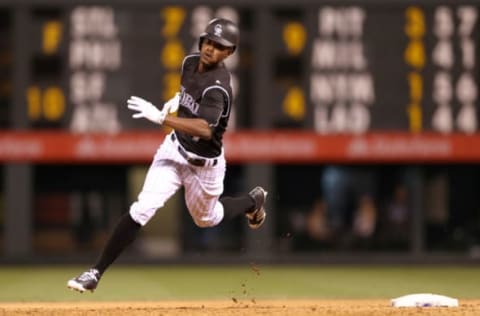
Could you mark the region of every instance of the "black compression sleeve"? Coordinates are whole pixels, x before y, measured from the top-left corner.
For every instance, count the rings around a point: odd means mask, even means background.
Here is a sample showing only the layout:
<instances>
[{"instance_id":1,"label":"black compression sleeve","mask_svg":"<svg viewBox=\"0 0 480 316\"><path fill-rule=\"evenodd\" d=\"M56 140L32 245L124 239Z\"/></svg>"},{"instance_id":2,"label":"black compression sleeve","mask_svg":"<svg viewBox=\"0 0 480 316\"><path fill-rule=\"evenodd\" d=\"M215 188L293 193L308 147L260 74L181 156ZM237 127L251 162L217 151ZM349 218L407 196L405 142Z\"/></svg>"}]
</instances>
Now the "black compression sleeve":
<instances>
[{"instance_id":1,"label":"black compression sleeve","mask_svg":"<svg viewBox=\"0 0 480 316\"><path fill-rule=\"evenodd\" d=\"M126 247L132 243L141 227L141 225L137 223L133 220L128 212L122 216L117 224L114 229L104 249L93 268L97 269L101 274L111 265Z\"/></svg>"}]
</instances>

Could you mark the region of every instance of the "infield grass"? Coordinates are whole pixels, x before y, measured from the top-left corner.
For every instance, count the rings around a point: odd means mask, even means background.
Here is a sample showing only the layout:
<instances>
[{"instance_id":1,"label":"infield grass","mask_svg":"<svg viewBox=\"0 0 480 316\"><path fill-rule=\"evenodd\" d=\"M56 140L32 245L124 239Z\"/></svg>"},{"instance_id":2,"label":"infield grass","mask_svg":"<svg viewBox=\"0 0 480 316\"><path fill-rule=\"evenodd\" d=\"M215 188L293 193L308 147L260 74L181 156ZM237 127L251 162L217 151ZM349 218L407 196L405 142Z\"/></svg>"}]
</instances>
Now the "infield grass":
<instances>
[{"instance_id":1,"label":"infield grass","mask_svg":"<svg viewBox=\"0 0 480 316\"><path fill-rule=\"evenodd\" d=\"M466 266L302 266L204 266L197 267L187 266L131 266L113 265L104 276L97 291L93 294L89 292L82 294L68 290L66 286L67 280L82 271L86 267L60 266L24 266L20 267L8 266L0 267L0 278L2 285L0 292L0 302L66 301L148 301L171 300L232 299L297 299L304 298L335 299L390 298L413 293L436 293L466 299L480 299L480 267Z\"/></svg>"}]
</instances>

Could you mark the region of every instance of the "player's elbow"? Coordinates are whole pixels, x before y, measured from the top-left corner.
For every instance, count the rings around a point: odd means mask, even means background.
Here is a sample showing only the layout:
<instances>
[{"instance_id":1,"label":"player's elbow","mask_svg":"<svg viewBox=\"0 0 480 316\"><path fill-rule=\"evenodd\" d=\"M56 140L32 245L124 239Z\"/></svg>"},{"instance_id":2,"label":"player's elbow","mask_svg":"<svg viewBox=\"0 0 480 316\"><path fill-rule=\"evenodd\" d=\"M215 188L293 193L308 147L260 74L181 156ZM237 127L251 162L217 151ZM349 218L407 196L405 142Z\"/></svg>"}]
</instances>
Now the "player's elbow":
<instances>
[{"instance_id":1,"label":"player's elbow","mask_svg":"<svg viewBox=\"0 0 480 316\"><path fill-rule=\"evenodd\" d=\"M205 140L211 140L213 135L212 131L208 130L210 131L203 133L200 137Z\"/></svg>"},{"instance_id":2,"label":"player's elbow","mask_svg":"<svg viewBox=\"0 0 480 316\"><path fill-rule=\"evenodd\" d=\"M199 137L205 140L211 140L213 136L213 132L211 128L208 124L204 124L206 125L202 126Z\"/></svg>"}]
</instances>

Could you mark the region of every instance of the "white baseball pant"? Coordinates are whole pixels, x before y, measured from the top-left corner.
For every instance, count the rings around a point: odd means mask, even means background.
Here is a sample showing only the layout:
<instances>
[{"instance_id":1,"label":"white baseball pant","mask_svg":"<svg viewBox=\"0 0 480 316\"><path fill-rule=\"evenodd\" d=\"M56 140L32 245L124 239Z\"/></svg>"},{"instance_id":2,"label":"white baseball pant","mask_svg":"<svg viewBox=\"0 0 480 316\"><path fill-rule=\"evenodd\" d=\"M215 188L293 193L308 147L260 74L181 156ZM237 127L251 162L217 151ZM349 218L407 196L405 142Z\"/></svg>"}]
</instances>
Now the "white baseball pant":
<instances>
[{"instance_id":1,"label":"white baseball pant","mask_svg":"<svg viewBox=\"0 0 480 316\"><path fill-rule=\"evenodd\" d=\"M210 227L219 224L223 218L224 214L223 206L218 200L224 189L224 179L226 168L226 163L223 151L221 155L216 157L217 161L216 165L200 167L191 164L179 153L178 146L181 146L178 140L172 140L171 134L168 134L156 153L147 173L142 190L137 199L131 206L129 211L133 220L143 226L153 217L158 209L164 206L165 202L183 185L185 189L185 197L186 205L196 225L200 227ZM196 155L187 151L192 158L203 158Z\"/></svg>"}]
</instances>

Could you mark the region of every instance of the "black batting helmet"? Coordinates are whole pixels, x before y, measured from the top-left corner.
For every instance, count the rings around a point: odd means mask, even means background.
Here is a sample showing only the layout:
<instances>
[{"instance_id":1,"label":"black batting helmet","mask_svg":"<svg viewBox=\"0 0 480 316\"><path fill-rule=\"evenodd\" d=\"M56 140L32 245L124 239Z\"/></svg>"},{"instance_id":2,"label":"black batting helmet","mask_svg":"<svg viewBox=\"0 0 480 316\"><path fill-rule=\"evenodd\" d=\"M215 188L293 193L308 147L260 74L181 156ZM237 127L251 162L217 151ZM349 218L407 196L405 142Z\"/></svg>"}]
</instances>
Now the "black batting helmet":
<instances>
[{"instance_id":1,"label":"black batting helmet","mask_svg":"<svg viewBox=\"0 0 480 316\"><path fill-rule=\"evenodd\" d=\"M211 20L206 27L204 33L200 34L199 49L201 46L204 38L206 38L227 47L232 47L234 51L238 45L239 39L239 30L236 24L229 20L222 18L216 18Z\"/></svg>"}]
</instances>

